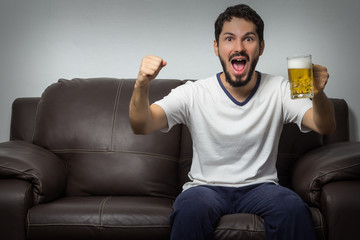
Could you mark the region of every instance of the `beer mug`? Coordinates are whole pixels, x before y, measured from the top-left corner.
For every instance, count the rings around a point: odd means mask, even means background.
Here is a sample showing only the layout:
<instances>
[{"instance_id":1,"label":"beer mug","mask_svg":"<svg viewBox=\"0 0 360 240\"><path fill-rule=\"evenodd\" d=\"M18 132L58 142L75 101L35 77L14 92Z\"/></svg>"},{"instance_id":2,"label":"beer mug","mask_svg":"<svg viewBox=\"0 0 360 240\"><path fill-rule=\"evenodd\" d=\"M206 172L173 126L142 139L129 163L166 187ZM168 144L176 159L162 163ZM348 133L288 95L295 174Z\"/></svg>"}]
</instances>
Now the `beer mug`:
<instances>
[{"instance_id":1,"label":"beer mug","mask_svg":"<svg viewBox=\"0 0 360 240\"><path fill-rule=\"evenodd\" d=\"M288 70L288 74L290 83L291 97L292 99L303 98L311 98L314 96L313 91L313 77L312 62L311 55L305 55L303 56L295 56L287 58Z\"/></svg>"}]
</instances>

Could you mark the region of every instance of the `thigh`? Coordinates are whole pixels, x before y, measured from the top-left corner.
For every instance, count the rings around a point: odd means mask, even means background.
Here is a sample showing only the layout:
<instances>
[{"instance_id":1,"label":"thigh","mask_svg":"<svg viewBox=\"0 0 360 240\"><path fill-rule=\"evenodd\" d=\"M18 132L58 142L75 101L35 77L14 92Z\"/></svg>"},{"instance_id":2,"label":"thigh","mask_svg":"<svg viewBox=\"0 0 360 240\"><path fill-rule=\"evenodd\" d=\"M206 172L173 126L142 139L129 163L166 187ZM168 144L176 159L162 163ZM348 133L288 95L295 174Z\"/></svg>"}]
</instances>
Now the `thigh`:
<instances>
[{"instance_id":1,"label":"thigh","mask_svg":"<svg viewBox=\"0 0 360 240\"><path fill-rule=\"evenodd\" d=\"M174 211L182 210L183 209L196 214L196 212L205 210L208 211L214 211L221 215L228 214L230 209L229 202L227 199L226 193L223 192L221 187L198 186L194 187L188 189L180 194L176 199L174 205Z\"/></svg>"},{"instance_id":2,"label":"thigh","mask_svg":"<svg viewBox=\"0 0 360 240\"><path fill-rule=\"evenodd\" d=\"M171 237L172 240L183 239L191 240L192 239L212 239L214 228L222 216L229 212L229 205L224 197L212 187L201 186L193 187L181 193L174 202L174 211L170 218L171 226L172 224Z\"/></svg>"},{"instance_id":3,"label":"thigh","mask_svg":"<svg viewBox=\"0 0 360 240\"><path fill-rule=\"evenodd\" d=\"M238 198L237 211L255 214L263 217L267 239L290 239L294 240L301 239L307 239L305 240L315 239L314 230L310 210L300 197L294 192L287 188L273 184L262 184L252 189L245 194L240 194Z\"/></svg>"},{"instance_id":4,"label":"thigh","mask_svg":"<svg viewBox=\"0 0 360 240\"><path fill-rule=\"evenodd\" d=\"M245 193L239 190L235 195L236 202L235 205L235 211L237 212L250 213L265 217L270 214L275 214L283 211L285 212L296 209L300 206L301 209L307 206L300 197L296 193L289 189L282 186L271 183L264 183L266 184L261 184L249 190Z\"/></svg>"}]
</instances>

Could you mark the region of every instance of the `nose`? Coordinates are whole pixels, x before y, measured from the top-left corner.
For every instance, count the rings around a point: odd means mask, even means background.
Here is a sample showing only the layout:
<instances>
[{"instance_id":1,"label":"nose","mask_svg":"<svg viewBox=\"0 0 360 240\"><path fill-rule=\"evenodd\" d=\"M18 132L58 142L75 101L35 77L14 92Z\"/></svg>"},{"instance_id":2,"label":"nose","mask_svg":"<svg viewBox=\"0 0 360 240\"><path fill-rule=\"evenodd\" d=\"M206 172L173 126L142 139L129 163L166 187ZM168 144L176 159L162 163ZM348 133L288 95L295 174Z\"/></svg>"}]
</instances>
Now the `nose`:
<instances>
[{"instance_id":1,"label":"nose","mask_svg":"<svg viewBox=\"0 0 360 240\"><path fill-rule=\"evenodd\" d=\"M245 47L244 46L243 41L239 40L237 40L235 46L235 51L240 52L241 52L245 51Z\"/></svg>"}]
</instances>

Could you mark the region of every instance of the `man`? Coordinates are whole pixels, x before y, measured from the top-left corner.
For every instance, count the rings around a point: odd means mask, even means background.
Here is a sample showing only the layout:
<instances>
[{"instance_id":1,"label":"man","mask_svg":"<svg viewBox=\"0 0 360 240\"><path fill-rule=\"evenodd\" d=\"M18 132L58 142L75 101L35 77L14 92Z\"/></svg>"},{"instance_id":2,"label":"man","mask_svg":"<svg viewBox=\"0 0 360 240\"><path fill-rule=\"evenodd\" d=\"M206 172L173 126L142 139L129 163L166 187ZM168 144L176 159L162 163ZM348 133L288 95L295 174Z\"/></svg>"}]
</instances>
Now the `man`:
<instances>
[{"instance_id":1,"label":"man","mask_svg":"<svg viewBox=\"0 0 360 240\"><path fill-rule=\"evenodd\" d=\"M310 211L297 194L277 184L277 174L275 166L279 139L283 124L289 122L295 122L302 131L314 130L322 134L331 134L335 128L335 122L332 104L323 91L329 76L325 67L313 64L315 95L312 100L307 99L291 100L288 81L283 78L262 73L255 71L256 64L264 49L263 31L264 27L263 21L257 13L249 7L241 4L229 8L219 16L215 23L215 35L214 48L223 68L223 72L207 79L187 83L175 89L163 99L149 106L148 89L150 83L167 64L162 58L151 55L143 58L130 105L130 118L133 131L138 134L145 134L159 130L167 131L176 124L182 123L188 125L193 141L193 159L189 177L192 180L183 186L184 191L178 196L174 204L174 212L170 218L172 226L171 239L211 239L215 227L222 215L234 213L252 213L263 217L267 239L315 239Z\"/></svg>"}]
</instances>

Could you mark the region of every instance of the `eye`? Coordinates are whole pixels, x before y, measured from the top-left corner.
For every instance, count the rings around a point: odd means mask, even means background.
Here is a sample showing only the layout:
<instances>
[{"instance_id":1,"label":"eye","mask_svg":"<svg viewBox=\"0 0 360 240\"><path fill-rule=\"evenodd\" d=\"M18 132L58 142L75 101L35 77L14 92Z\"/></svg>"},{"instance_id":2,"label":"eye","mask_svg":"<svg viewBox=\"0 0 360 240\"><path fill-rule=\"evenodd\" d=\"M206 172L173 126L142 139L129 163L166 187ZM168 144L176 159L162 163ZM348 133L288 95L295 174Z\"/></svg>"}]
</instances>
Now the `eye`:
<instances>
[{"instance_id":1,"label":"eye","mask_svg":"<svg viewBox=\"0 0 360 240\"><path fill-rule=\"evenodd\" d=\"M245 40L246 42L250 42L254 40L253 37L246 37Z\"/></svg>"},{"instance_id":2,"label":"eye","mask_svg":"<svg viewBox=\"0 0 360 240\"><path fill-rule=\"evenodd\" d=\"M231 40L232 42L232 37L226 37L225 40L230 42Z\"/></svg>"}]
</instances>

